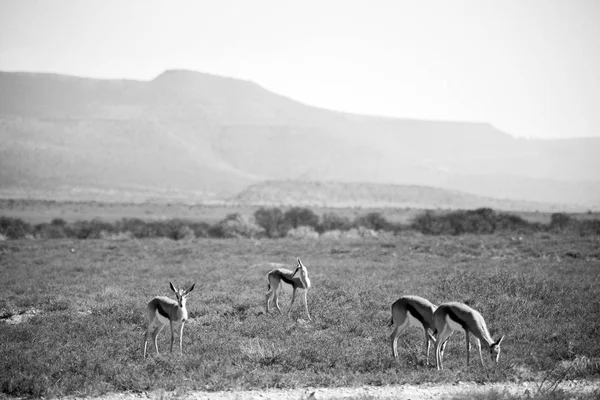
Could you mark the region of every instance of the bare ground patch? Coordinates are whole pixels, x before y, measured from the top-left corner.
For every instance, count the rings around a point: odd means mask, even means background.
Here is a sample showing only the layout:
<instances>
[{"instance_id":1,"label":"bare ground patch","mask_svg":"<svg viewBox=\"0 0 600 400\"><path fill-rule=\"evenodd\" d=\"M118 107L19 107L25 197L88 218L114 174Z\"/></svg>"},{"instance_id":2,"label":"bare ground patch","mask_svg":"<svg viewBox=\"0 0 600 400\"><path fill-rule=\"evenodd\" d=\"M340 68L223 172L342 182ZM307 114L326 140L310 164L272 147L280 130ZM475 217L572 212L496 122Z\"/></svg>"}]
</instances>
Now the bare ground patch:
<instances>
[{"instance_id":1,"label":"bare ground patch","mask_svg":"<svg viewBox=\"0 0 600 400\"><path fill-rule=\"evenodd\" d=\"M12 311L5 309L0 310L0 321L1 321L10 325L16 325L24 322L28 320L33 317L42 313L42 311L34 308L25 310L17 311Z\"/></svg>"},{"instance_id":2,"label":"bare ground patch","mask_svg":"<svg viewBox=\"0 0 600 400\"><path fill-rule=\"evenodd\" d=\"M460 382L453 384L434 384L412 385L348 387L327 388L275 389L262 390L205 392L201 391L184 392L174 391L160 391L137 393L115 393L93 398L89 400L111 400L158 399L170 398L204 400L306 400L312 399L321 400L348 399L446 399L458 396L465 396L495 392L531 398L540 393L550 394L553 390L561 390L576 398L594 393L600 398L600 381L582 380L563 381L556 389L542 385L538 382L479 384L472 382Z\"/></svg>"}]
</instances>

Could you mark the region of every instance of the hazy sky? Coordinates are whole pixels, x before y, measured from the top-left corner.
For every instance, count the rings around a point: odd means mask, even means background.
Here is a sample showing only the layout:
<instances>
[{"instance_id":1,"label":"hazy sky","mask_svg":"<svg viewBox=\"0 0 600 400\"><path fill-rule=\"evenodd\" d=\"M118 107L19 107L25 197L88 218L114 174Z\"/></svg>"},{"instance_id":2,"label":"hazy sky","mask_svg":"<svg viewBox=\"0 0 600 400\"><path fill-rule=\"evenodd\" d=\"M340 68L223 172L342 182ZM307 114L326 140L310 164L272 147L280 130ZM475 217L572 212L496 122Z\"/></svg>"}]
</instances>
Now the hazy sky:
<instances>
[{"instance_id":1,"label":"hazy sky","mask_svg":"<svg viewBox=\"0 0 600 400\"><path fill-rule=\"evenodd\" d=\"M221 0L171 1L131 0L0 0L0 70L46 71L94 77L151 79L166 69L189 69L252 80L271 90L308 104L343 111L399 117L489 122L513 135L523 137L555 137L600 136L600 0L474 0L470 1L366 0Z\"/></svg>"}]
</instances>

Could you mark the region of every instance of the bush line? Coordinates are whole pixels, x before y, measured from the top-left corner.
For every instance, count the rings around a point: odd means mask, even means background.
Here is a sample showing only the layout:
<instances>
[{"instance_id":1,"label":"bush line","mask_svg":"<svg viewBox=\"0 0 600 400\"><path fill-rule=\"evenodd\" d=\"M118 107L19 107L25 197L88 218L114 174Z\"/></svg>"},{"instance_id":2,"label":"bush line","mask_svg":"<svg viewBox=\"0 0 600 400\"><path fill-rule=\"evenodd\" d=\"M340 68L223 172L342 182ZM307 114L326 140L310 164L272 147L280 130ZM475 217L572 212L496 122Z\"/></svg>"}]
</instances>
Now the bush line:
<instances>
[{"instance_id":1,"label":"bush line","mask_svg":"<svg viewBox=\"0 0 600 400\"><path fill-rule=\"evenodd\" d=\"M531 223L514 214L498 212L488 208L437 213L426 211L416 216L410 224L405 225L390 222L379 212L372 212L358 216L354 220L331 212L325 213L320 217L307 207L294 207L284 212L277 207L259 208L250 218L237 213L229 214L222 220L212 225L207 223L178 219L155 221L146 221L136 218L124 218L113 223L106 222L99 219L69 223L60 218L54 219L50 222L32 225L18 218L0 217L0 240L13 239L49 239L72 238L76 239L121 238L169 238L175 240L199 238L279 238L283 237L304 238L316 238L320 236L334 238L376 236L378 232L390 232L396 234L401 231L410 230L430 235L492 234L497 232L518 233L549 232L568 232L584 236L600 234L600 219L579 220L565 213L553 213L549 224Z\"/></svg>"}]
</instances>

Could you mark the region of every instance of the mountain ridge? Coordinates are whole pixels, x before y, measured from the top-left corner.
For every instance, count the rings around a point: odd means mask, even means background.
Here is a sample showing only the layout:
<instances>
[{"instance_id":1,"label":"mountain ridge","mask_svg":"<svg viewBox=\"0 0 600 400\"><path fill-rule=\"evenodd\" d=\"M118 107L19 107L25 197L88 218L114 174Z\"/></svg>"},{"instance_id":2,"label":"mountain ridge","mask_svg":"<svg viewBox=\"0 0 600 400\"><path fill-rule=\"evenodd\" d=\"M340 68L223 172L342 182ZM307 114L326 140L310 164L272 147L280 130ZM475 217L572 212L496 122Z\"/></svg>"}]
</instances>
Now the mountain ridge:
<instances>
[{"instance_id":1,"label":"mountain ridge","mask_svg":"<svg viewBox=\"0 0 600 400\"><path fill-rule=\"evenodd\" d=\"M0 166L0 192L40 193L47 190L61 197L78 188L115 191L115 196L141 187L150 192L190 193L190 198L211 201L227 199L251 185L271 180L327 181L429 186L487 197L581 206L587 208L600 207L600 160L595 156L600 150L600 140L596 138L554 140L518 139L485 122L439 121L370 116L333 111L307 105L268 90L255 82L186 70L168 70L147 81L86 78L35 72L0 72Z\"/></svg>"}]
</instances>

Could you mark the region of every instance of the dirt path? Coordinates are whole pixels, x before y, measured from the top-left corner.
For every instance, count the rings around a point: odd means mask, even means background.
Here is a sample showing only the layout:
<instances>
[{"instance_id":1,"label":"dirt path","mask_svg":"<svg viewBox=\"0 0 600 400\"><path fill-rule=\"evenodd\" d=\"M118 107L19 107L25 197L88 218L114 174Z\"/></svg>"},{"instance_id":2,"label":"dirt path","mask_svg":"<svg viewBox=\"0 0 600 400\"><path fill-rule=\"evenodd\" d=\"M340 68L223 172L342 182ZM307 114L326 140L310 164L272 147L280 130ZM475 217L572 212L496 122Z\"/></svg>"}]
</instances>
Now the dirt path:
<instances>
[{"instance_id":1,"label":"dirt path","mask_svg":"<svg viewBox=\"0 0 600 400\"><path fill-rule=\"evenodd\" d=\"M110 400L159 399L170 398L204 400L289 400L314 399L319 400L342 399L443 399L462 394L481 392L486 392L495 389L501 392L507 391L527 398L527 392L532 395L538 391L539 383L533 382L494 384L482 385L474 383L461 383L453 384L437 385L433 384L388 386L377 387L367 386L363 387L345 388L272 389L260 391L248 391L194 392L184 393L160 391L145 393L125 393L113 394L100 397L94 400ZM567 381L560 384L559 388L575 395L597 392L600 397L600 381Z\"/></svg>"}]
</instances>

